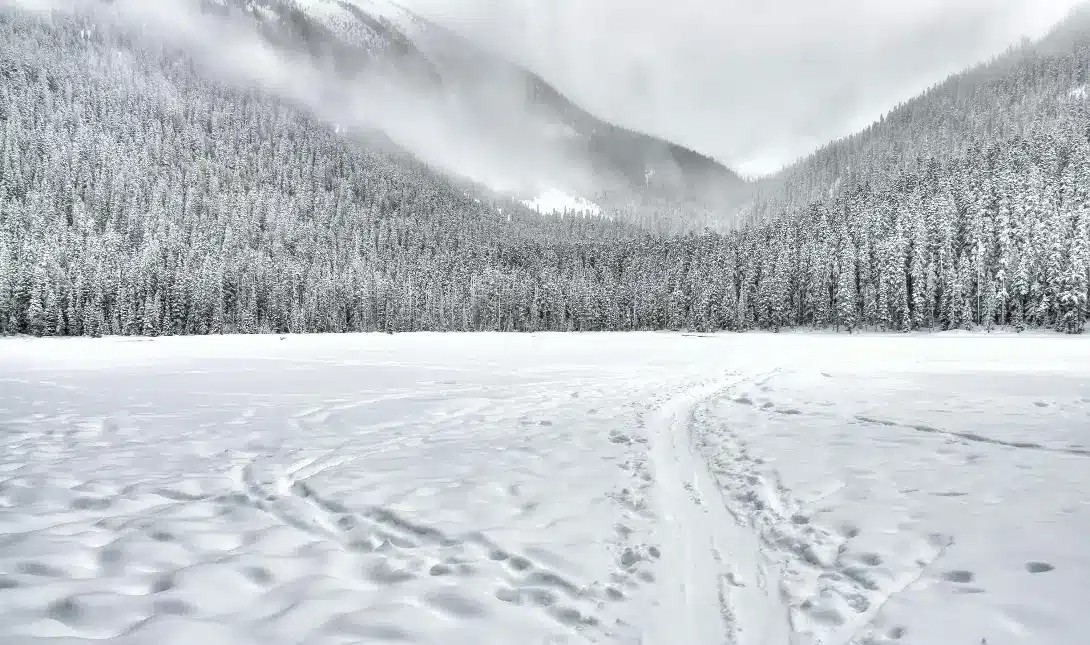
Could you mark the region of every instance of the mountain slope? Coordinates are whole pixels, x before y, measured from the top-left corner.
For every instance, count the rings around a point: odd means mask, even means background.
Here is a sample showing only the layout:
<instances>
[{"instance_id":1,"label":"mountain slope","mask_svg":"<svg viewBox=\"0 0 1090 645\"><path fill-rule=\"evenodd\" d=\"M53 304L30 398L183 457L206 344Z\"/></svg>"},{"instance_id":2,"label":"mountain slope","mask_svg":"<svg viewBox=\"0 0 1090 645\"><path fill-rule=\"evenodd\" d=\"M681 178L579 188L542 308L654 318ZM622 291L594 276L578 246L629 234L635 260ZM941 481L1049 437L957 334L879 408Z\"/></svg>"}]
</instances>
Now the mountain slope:
<instances>
[{"instance_id":1,"label":"mountain slope","mask_svg":"<svg viewBox=\"0 0 1090 645\"><path fill-rule=\"evenodd\" d=\"M451 126L470 130L487 153L502 158L505 166L523 164L522 172L515 182L515 190L534 191L544 188L562 188L600 200L629 192L641 197L700 202L719 207L738 198L747 187L735 173L711 159L670 142L612 125L580 108L542 78L479 47L460 36L422 18L388 0L219 0L219 5L250 16L265 32L283 42L304 43L313 55L333 57L342 69L366 67L407 83L458 119Z\"/></svg>"},{"instance_id":2,"label":"mountain slope","mask_svg":"<svg viewBox=\"0 0 1090 645\"><path fill-rule=\"evenodd\" d=\"M958 73L896 108L863 131L831 143L757 185L758 198L753 213L759 217L767 217L835 196L838 190L860 183L880 181L887 176L917 166L922 159L944 161L959 158L986 144L1059 128L1082 116L1090 57L1090 6L1080 7L1039 42L1024 42L992 60Z\"/></svg>"},{"instance_id":3,"label":"mountain slope","mask_svg":"<svg viewBox=\"0 0 1090 645\"><path fill-rule=\"evenodd\" d=\"M890 158L890 164L822 189L824 197L723 234L650 235L607 217L546 217L421 162L417 156L343 130L309 96L283 97L260 84L228 83L212 73L205 55L153 39L135 39L130 29L67 14L28 13L0 6L0 333L45 335L457 330L775 329L800 326L896 330L987 328L1002 325L1080 332L1090 312L1090 112L1084 95L1067 91L1022 135L976 138L962 155L945 148L921 159ZM1055 69L1075 69L1086 52L1078 47L1046 64L1018 68L1024 76L1003 101L976 106L981 119L1007 120L1006 105L1049 101L1016 88L1057 87ZM322 36L295 48L307 58L337 56ZM370 74L352 60L334 65L336 78ZM318 97L364 99L327 83ZM920 130L921 139L902 143L922 150L931 130ZM1079 39L1090 41L1089 25L1074 29ZM268 38L284 33L277 17Z\"/></svg>"}]
</instances>

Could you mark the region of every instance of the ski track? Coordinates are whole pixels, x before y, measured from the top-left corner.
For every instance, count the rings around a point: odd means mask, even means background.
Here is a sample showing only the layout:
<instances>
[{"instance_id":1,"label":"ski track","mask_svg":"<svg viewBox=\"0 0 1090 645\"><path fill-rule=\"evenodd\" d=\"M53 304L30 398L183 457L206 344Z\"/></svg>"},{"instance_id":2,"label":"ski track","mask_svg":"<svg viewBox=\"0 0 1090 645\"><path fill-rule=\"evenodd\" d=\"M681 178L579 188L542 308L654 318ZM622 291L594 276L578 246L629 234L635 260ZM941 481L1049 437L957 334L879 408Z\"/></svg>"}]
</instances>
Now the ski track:
<instances>
[{"instance_id":1,"label":"ski track","mask_svg":"<svg viewBox=\"0 0 1090 645\"><path fill-rule=\"evenodd\" d=\"M856 420L865 423L875 424L886 427L893 427L910 429L919 432L936 434L971 442L1024 450L1034 450L1085 457L1090 457L1090 449L1066 447L1052 447L1033 442L1015 442L982 436L977 433L946 430L918 424L910 425L882 419L878 419L863 415L856 415Z\"/></svg>"},{"instance_id":2,"label":"ski track","mask_svg":"<svg viewBox=\"0 0 1090 645\"><path fill-rule=\"evenodd\" d=\"M927 547L915 554L912 566L889 570L878 555L857 552L850 545L857 532L852 527L836 529L814 525L807 511L819 502L843 489L842 481L806 500L795 498L774 472L761 468L762 460L750 456L748 446L720 421L705 415L701 408L742 385L760 385L782 371L778 370L701 385L662 404L651 417L654 439L650 454L655 468L661 517L662 563L660 569L658 617L652 643L664 645L677 642L740 645L846 645L857 642L889 600L919 580L954 542L952 536L932 534Z\"/></svg>"},{"instance_id":3,"label":"ski track","mask_svg":"<svg viewBox=\"0 0 1090 645\"><path fill-rule=\"evenodd\" d=\"M697 442L702 453L708 456L711 473L724 505L733 518L748 529L757 543L756 558L766 566L762 574L767 584L774 579L779 609L783 610L788 630L772 637L747 642L762 643L790 643L794 645L847 645L863 632L888 600L920 578L924 571L943 554L952 541L951 537L938 534L929 537L928 548L915 555L915 566L896 572L883 566L882 558L874 554L857 552L851 548L858 531L850 526L835 529L818 525L812 521L808 510L817 502L839 491L843 484L833 486L810 500L799 500L780 482L776 473L763 468L762 460L752 457L748 446L720 421L698 413L694 423ZM762 379L752 379L758 386Z\"/></svg>"},{"instance_id":4,"label":"ski track","mask_svg":"<svg viewBox=\"0 0 1090 645\"><path fill-rule=\"evenodd\" d=\"M659 629L650 642L665 645L678 642L735 645L769 645L788 642L785 611L774 583L776 576L750 529L730 514L721 489L702 454L698 451L693 432L693 413L699 404L763 375L743 376L735 374L725 380L702 384L666 402L650 417L654 438L650 453L658 478L658 502L663 514L660 525L664 547L659 588L659 618L652 623Z\"/></svg>"}]
</instances>

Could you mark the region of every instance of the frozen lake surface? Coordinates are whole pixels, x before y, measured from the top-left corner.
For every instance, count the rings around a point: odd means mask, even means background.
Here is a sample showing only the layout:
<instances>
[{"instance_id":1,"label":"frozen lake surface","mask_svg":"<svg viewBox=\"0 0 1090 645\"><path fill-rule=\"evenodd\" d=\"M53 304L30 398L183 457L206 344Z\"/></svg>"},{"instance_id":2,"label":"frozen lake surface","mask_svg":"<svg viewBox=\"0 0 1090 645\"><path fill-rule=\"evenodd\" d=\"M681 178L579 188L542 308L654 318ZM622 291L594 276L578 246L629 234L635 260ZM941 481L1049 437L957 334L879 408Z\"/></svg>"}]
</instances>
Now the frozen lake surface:
<instances>
[{"instance_id":1,"label":"frozen lake surface","mask_svg":"<svg viewBox=\"0 0 1090 645\"><path fill-rule=\"evenodd\" d=\"M109 643L203 645L358 643L496 644L583 643L790 645L904 644L1083 645L1090 624L1090 338L1056 336L970 335L851 336L823 334L643 334L579 335L382 335L0 340L0 643Z\"/></svg>"}]
</instances>

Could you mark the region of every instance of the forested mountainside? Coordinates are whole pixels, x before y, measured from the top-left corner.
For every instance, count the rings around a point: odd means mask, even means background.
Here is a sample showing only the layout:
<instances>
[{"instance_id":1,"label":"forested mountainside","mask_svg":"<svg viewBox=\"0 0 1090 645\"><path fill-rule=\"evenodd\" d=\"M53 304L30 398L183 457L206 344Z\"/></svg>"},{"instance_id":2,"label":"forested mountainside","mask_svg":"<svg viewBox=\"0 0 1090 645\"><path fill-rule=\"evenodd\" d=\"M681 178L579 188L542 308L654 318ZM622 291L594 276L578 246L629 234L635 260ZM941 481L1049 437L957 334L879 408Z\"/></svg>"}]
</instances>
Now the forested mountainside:
<instances>
[{"instance_id":1,"label":"forested mountainside","mask_svg":"<svg viewBox=\"0 0 1090 645\"><path fill-rule=\"evenodd\" d=\"M748 196L748 185L736 174L714 160L676 144L608 123L579 107L541 77L388 0L201 0L206 9L252 25L279 46L302 50L319 59L332 59L347 79L363 70L396 78L447 113L456 114L458 127L474 132L483 148L503 159L513 172L523 165L528 176L517 176L529 191L534 183L546 182L646 221L656 209L644 204L688 203L687 212L701 212L700 206L740 203ZM486 141L500 146L494 151Z\"/></svg>"},{"instance_id":2,"label":"forested mountainside","mask_svg":"<svg viewBox=\"0 0 1090 645\"><path fill-rule=\"evenodd\" d=\"M1090 122L1085 95L1069 91L1053 98L1063 108L1020 135L982 136L961 155L936 155L840 188L830 197L723 234L651 235L612 218L541 217L480 187L450 178L395 150L347 137L301 110L253 89L240 90L203 77L180 51L132 46L127 37L70 16L45 16L0 8L0 333L45 335L454 330L778 329L796 326L899 330L1009 326L1081 331L1086 321L1090 260Z\"/></svg>"},{"instance_id":3,"label":"forested mountainside","mask_svg":"<svg viewBox=\"0 0 1090 645\"><path fill-rule=\"evenodd\" d=\"M885 182L891 176L931 160L945 163L971 154L972 149L1003 141L1066 128L1081 116L1090 73L1090 6L1082 6L1038 43L1024 42L992 60L955 75L901 105L863 131L831 143L775 175L756 184L757 199L749 215L767 218L832 197L837 191L861 183Z\"/></svg>"}]
</instances>

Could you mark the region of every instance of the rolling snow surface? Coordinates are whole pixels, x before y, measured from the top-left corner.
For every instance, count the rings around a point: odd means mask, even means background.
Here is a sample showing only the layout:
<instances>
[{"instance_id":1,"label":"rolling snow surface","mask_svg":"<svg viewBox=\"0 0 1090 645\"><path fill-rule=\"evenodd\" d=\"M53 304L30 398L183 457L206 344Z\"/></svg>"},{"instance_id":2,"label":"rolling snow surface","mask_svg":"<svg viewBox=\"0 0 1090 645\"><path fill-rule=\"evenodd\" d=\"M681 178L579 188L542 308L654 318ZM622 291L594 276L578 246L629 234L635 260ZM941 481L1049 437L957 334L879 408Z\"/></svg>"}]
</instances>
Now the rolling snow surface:
<instances>
[{"instance_id":1,"label":"rolling snow surface","mask_svg":"<svg viewBox=\"0 0 1090 645\"><path fill-rule=\"evenodd\" d=\"M0 643L264 644L321 643L531 644L586 643L789 645L905 644L1082 645L1090 629L1090 339L1053 336L969 335L894 336L645 334L579 335L384 335L127 339L0 339Z\"/></svg>"}]
</instances>

